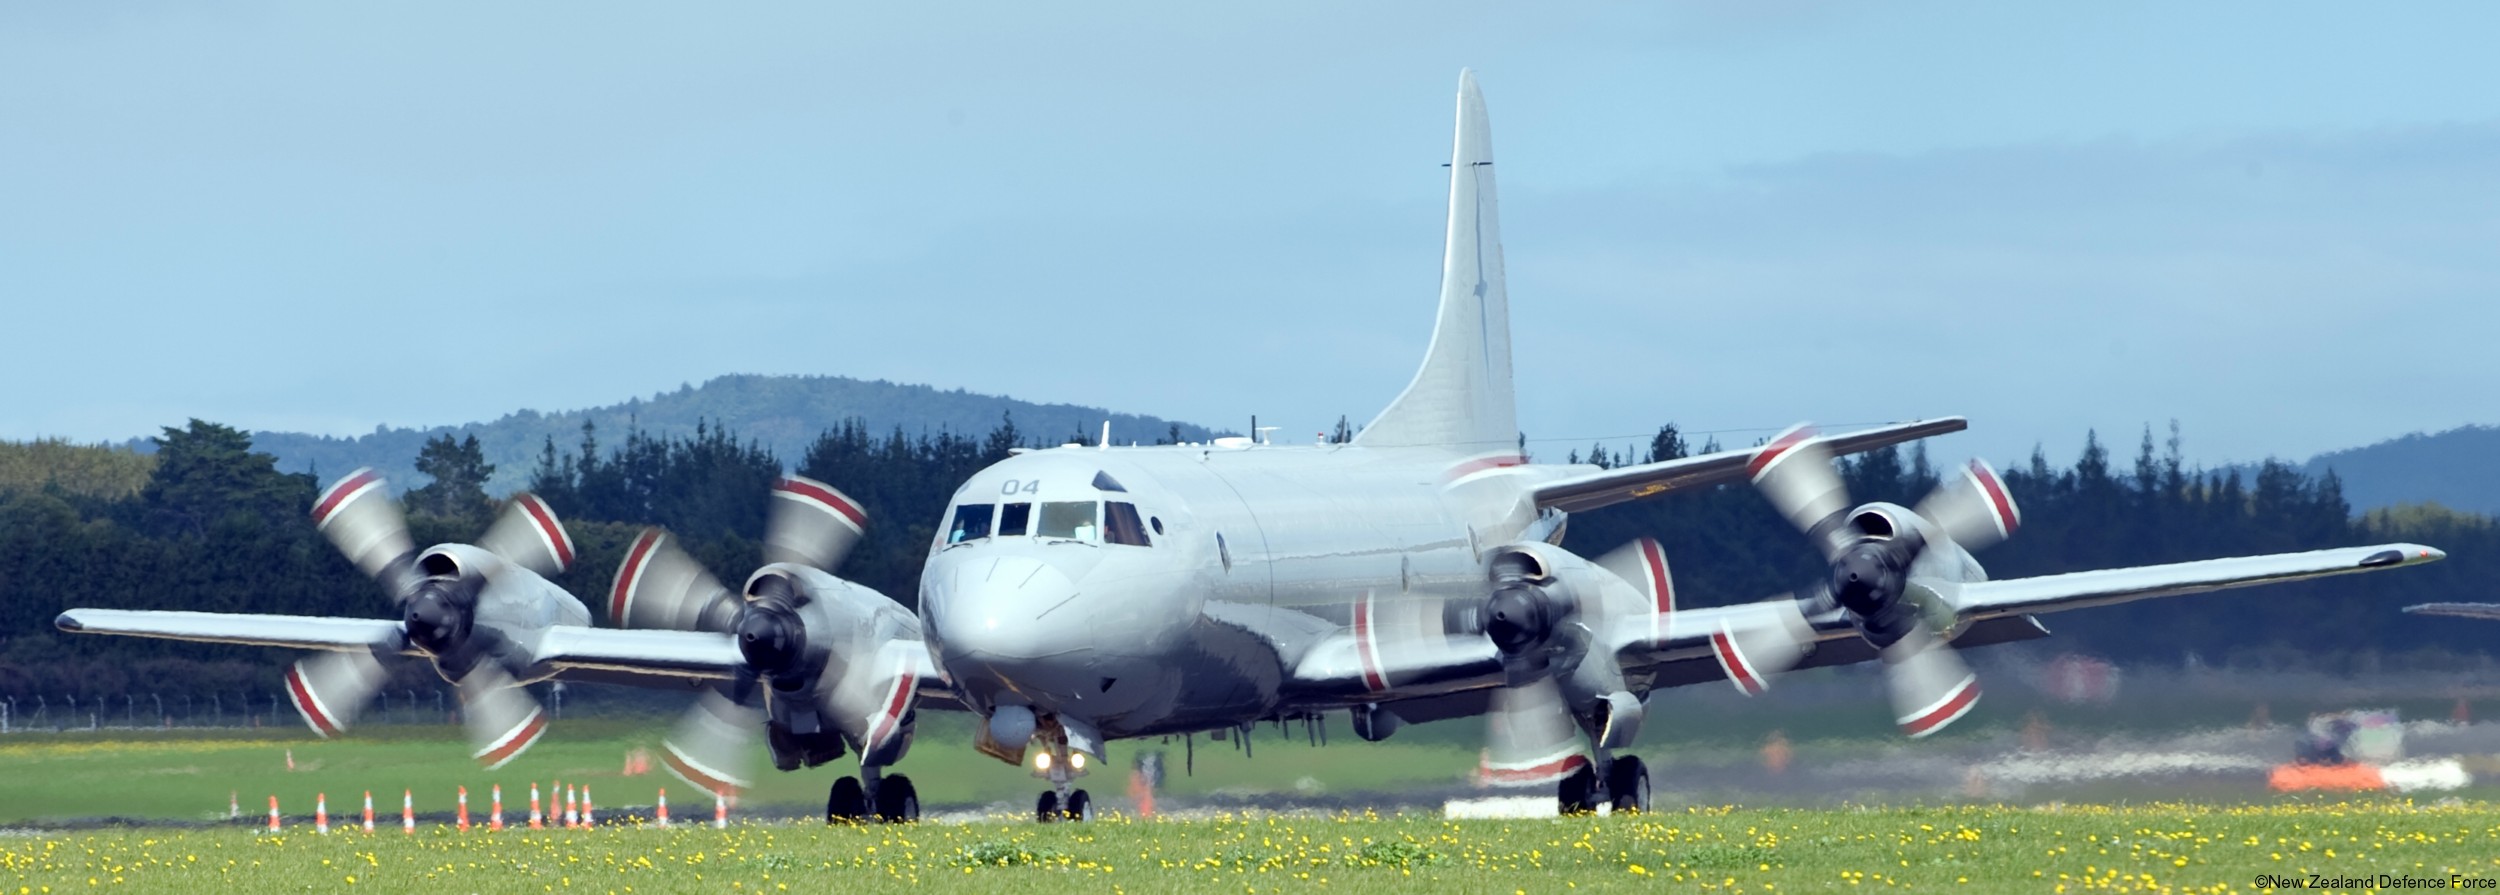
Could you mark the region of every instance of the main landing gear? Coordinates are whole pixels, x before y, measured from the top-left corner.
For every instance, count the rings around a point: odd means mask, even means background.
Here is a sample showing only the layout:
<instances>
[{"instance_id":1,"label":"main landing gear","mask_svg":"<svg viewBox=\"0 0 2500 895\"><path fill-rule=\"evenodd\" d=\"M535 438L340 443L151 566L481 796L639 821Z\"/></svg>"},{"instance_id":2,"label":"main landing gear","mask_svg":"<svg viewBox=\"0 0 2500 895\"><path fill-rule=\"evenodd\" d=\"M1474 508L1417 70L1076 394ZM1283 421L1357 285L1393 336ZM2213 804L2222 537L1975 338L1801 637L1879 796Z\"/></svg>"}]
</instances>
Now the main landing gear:
<instances>
[{"instance_id":1,"label":"main landing gear","mask_svg":"<svg viewBox=\"0 0 2500 895\"><path fill-rule=\"evenodd\" d=\"M828 799L826 818L828 823L859 823L868 820L873 809L875 819L890 823L917 822L920 817L920 805L913 782L905 775L883 776L879 767L863 766L860 777L843 776L832 783Z\"/></svg>"},{"instance_id":2,"label":"main landing gear","mask_svg":"<svg viewBox=\"0 0 2500 895\"><path fill-rule=\"evenodd\" d=\"M1643 762L1636 756L1609 757L1604 750L1597 750L1596 760L1577 769L1558 784L1559 811L1565 815L1596 813L1602 804L1615 812L1637 811L1646 813L1651 809L1651 789L1649 775Z\"/></svg>"}]
</instances>

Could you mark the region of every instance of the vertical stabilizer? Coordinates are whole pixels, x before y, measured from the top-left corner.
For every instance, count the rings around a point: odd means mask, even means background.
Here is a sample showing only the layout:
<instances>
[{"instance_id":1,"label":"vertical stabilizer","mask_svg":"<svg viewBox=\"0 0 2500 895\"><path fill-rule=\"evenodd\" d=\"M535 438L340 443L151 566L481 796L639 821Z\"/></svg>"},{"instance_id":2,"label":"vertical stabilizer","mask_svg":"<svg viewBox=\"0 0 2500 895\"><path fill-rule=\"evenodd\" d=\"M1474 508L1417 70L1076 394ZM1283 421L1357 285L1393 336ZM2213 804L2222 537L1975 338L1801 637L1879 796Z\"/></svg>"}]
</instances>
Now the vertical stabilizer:
<instances>
[{"instance_id":1,"label":"vertical stabilizer","mask_svg":"<svg viewBox=\"0 0 2500 895\"><path fill-rule=\"evenodd\" d=\"M1378 446L1444 446L1474 451L1515 448L1517 436L1505 291L1488 120L1483 100L1471 71L1462 71L1458 96L1445 261L1437 323L1424 363L1406 390L1356 437L1356 443Z\"/></svg>"}]
</instances>

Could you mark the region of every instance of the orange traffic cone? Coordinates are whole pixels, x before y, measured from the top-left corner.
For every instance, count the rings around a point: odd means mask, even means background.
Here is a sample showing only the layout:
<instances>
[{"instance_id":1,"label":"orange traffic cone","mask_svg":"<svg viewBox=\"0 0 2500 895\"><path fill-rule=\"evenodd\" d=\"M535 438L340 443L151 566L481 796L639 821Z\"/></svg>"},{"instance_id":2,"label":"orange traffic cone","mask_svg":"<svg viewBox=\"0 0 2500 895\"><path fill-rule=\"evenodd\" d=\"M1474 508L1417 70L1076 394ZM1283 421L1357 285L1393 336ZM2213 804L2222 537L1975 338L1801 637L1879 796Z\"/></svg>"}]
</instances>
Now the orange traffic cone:
<instances>
[{"instance_id":1,"label":"orange traffic cone","mask_svg":"<svg viewBox=\"0 0 2500 895\"><path fill-rule=\"evenodd\" d=\"M581 791L581 825L584 829L595 827L590 787L584 784Z\"/></svg>"},{"instance_id":2,"label":"orange traffic cone","mask_svg":"<svg viewBox=\"0 0 2500 895\"><path fill-rule=\"evenodd\" d=\"M281 818L277 798L274 794L269 797L268 832L274 834L281 832Z\"/></svg>"},{"instance_id":3,"label":"orange traffic cone","mask_svg":"<svg viewBox=\"0 0 2500 895\"><path fill-rule=\"evenodd\" d=\"M725 798L721 793L715 790L715 808L714 825L715 829L725 828L727 824L727 806Z\"/></svg>"},{"instance_id":4,"label":"orange traffic cone","mask_svg":"<svg viewBox=\"0 0 2500 895\"><path fill-rule=\"evenodd\" d=\"M326 807L326 794L317 793L316 824L316 834L325 835L329 832L329 825Z\"/></svg>"},{"instance_id":5,"label":"orange traffic cone","mask_svg":"<svg viewBox=\"0 0 2500 895\"><path fill-rule=\"evenodd\" d=\"M667 805L665 794L665 787L659 787L657 803L655 810L656 825L663 828L669 827L669 821Z\"/></svg>"},{"instance_id":6,"label":"orange traffic cone","mask_svg":"<svg viewBox=\"0 0 2500 895\"><path fill-rule=\"evenodd\" d=\"M413 797L411 789L403 789L403 832L407 835L414 835L416 828L413 812Z\"/></svg>"},{"instance_id":7,"label":"orange traffic cone","mask_svg":"<svg viewBox=\"0 0 2500 895\"><path fill-rule=\"evenodd\" d=\"M491 786L490 814L487 828L491 831L500 831L503 827L501 797L499 783Z\"/></svg>"},{"instance_id":8,"label":"orange traffic cone","mask_svg":"<svg viewBox=\"0 0 2500 895\"><path fill-rule=\"evenodd\" d=\"M568 785L565 792L565 816L564 825L566 829L574 829L579 827L579 816L575 788Z\"/></svg>"},{"instance_id":9,"label":"orange traffic cone","mask_svg":"<svg viewBox=\"0 0 2500 895\"><path fill-rule=\"evenodd\" d=\"M288 771L292 771L296 770L296 763L292 756L291 748L285 749L285 766Z\"/></svg>"},{"instance_id":10,"label":"orange traffic cone","mask_svg":"<svg viewBox=\"0 0 2500 895\"><path fill-rule=\"evenodd\" d=\"M239 794L235 791L230 790L229 821L239 819Z\"/></svg>"},{"instance_id":11,"label":"orange traffic cone","mask_svg":"<svg viewBox=\"0 0 2500 895\"><path fill-rule=\"evenodd\" d=\"M373 801L370 789L364 792L364 799L362 821L363 832L370 835L375 831L375 821Z\"/></svg>"},{"instance_id":12,"label":"orange traffic cone","mask_svg":"<svg viewBox=\"0 0 2500 895\"><path fill-rule=\"evenodd\" d=\"M543 815L541 805L541 794L538 786L533 780L530 791L530 808L528 822L528 827L534 830L543 828Z\"/></svg>"},{"instance_id":13,"label":"orange traffic cone","mask_svg":"<svg viewBox=\"0 0 2500 895\"><path fill-rule=\"evenodd\" d=\"M456 828L460 831L465 832L469 830L471 825L469 813L467 796L465 786L460 786L458 790L457 815Z\"/></svg>"}]
</instances>

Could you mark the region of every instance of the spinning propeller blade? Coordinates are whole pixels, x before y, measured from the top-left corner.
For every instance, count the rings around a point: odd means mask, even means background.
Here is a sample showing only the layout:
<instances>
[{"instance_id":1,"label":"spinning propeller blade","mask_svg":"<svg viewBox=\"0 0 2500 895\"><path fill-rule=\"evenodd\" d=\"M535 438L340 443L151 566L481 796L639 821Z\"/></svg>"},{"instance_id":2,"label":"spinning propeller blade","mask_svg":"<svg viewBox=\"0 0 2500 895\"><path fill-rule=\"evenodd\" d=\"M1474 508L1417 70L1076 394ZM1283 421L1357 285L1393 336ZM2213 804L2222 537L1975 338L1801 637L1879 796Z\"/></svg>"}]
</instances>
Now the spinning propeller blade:
<instances>
[{"instance_id":1,"label":"spinning propeller blade","mask_svg":"<svg viewBox=\"0 0 2500 895\"><path fill-rule=\"evenodd\" d=\"M388 679L390 671L379 656L388 655L394 660L400 658L395 654L379 654L370 650L322 652L294 664L284 675L288 697L312 729L325 739L343 732Z\"/></svg>"},{"instance_id":2,"label":"spinning propeller blade","mask_svg":"<svg viewBox=\"0 0 2500 895\"><path fill-rule=\"evenodd\" d=\"M1908 595L1908 572L1936 537L1969 550L1991 545L2011 534L2019 526L2019 512L2001 479L1984 462L1974 461L1945 481L1913 511L1926 525L1893 525L1886 512L1848 516L1851 504L1829 451L1817 442L1812 428L1801 423L1760 448L1750 466L1755 485L1789 521L1814 540L1830 564L1828 579L1809 591L1812 607L1843 609L1881 653L1897 722L1907 735L1923 738L1968 713L1980 695L1976 678ZM1748 631L1724 630L1712 643L1731 679L1750 694L1801 657L1805 636L1783 637L1778 632L1799 630L1785 621ZM1863 529L1859 521L1880 516L1875 532Z\"/></svg>"},{"instance_id":3,"label":"spinning propeller blade","mask_svg":"<svg viewBox=\"0 0 2500 895\"><path fill-rule=\"evenodd\" d=\"M737 598L663 530L647 527L632 543L611 587L610 620L622 627L672 630L728 632L740 605Z\"/></svg>"},{"instance_id":4,"label":"spinning propeller blade","mask_svg":"<svg viewBox=\"0 0 2500 895\"><path fill-rule=\"evenodd\" d=\"M1589 761L1582 753L1579 732L1556 681L1549 675L1529 683L1495 690L1487 717L1487 736L1477 776L1481 786L1520 787L1553 783Z\"/></svg>"},{"instance_id":5,"label":"spinning propeller blade","mask_svg":"<svg viewBox=\"0 0 2500 895\"><path fill-rule=\"evenodd\" d=\"M739 689L751 690L753 682L750 677L743 688L731 683L706 691L663 742L663 759L673 774L702 790L729 797L751 785L747 770L751 761L756 735L767 718L765 710L744 704L732 694Z\"/></svg>"},{"instance_id":6,"label":"spinning propeller blade","mask_svg":"<svg viewBox=\"0 0 2500 895\"><path fill-rule=\"evenodd\" d=\"M394 601L405 600L407 586L413 582L412 562L415 552L402 509L391 496L386 481L371 468L358 468L332 484L319 495L312 512L317 529L363 572L383 584Z\"/></svg>"},{"instance_id":7,"label":"spinning propeller blade","mask_svg":"<svg viewBox=\"0 0 2500 895\"><path fill-rule=\"evenodd\" d=\"M862 505L824 483L794 475L776 482L762 557L767 564L784 562L797 563L829 572L837 568L864 532L867 516Z\"/></svg>"},{"instance_id":8,"label":"spinning propeller blade","mask_svg":"<svg viewBox=\"0 0 2500 895\"><path fill-rule=\"evenodd\" d=\"M457 683L466 731L475 750L473 755L485 769L496 769L511 761L536 742L545 731L546 717L542 706L508 673L494 661L479 661Z\"/></svg>"},{"instance_id":9,"label":"spinning propeller blade","mask_svg":"<svg viewBox=\"0 0 2500 895\"><path fill-rule=\"evenodd\" d=\"M505 506L494 523L475 544L510 563L544 577L554 577L569 567L575 556L574 542L555 514L541 498L529 493L521 493L514 496Z\"/></svg>"}]
</instances>

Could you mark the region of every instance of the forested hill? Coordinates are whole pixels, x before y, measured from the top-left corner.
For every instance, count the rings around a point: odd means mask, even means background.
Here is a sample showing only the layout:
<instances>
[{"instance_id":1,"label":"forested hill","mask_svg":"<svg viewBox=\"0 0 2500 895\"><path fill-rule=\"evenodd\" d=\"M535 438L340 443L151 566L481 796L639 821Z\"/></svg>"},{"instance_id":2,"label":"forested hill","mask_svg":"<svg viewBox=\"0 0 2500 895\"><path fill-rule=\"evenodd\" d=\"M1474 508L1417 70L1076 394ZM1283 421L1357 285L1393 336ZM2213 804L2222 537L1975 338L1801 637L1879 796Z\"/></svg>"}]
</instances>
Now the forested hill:
<instances>
[{"instance_id":1,"label":"forested hill","mask_svg":"<svg viewBox=\"0 0 2500 895\"><path fill-rule=\"evenodd\" d=\"M2346 500L2356 508L2364 509L2398 504L2433 502L2477 514L2500 514L2500 427L2471 425L2433 434L2416 433L2370 445L2318 455L2303 464L2303 471L2314 479L2332 469L2341 480Z\"/></svg>"},{"instance_id":2,"label":"forested hill","mask_svg":"<svg viewBox=\"0 0 2500 895\"><path fill-rule=\"evenodd\" d=\"M584 423L593 423L603 442L621 441L632 428L657 437L688 436L703 422L755 441L780 458L798 458L822 432L854 417L880 435L899 427L912 436L943 431L966 435L990 432L1010 412L1018 429L1047 440L1084 435L1089 442L1109 419L1115 440L1148 443L1169 435L1174 424L1184 440L1204 440L1211 433L1201 426L1069 404L1039 404L1011 398L844 377L729 375L674 391L597 408L549 413L525 409L490 422L422 429L388 428L351 438L279 432L254 432L254 449L274 455L282 472L317 472L326 479L360 466L375 467L402 489L425 483L412 464L424 443L437 435L475 436L495 472L486 484L490 493L503 494L523 487L548 438L569 454L582 441Z\"/></svg>"}]
</instances>

